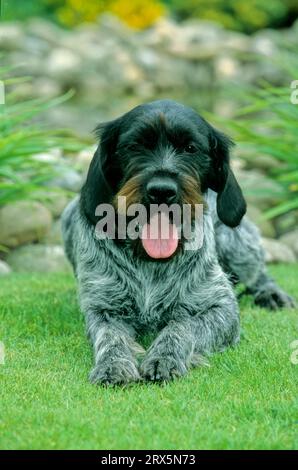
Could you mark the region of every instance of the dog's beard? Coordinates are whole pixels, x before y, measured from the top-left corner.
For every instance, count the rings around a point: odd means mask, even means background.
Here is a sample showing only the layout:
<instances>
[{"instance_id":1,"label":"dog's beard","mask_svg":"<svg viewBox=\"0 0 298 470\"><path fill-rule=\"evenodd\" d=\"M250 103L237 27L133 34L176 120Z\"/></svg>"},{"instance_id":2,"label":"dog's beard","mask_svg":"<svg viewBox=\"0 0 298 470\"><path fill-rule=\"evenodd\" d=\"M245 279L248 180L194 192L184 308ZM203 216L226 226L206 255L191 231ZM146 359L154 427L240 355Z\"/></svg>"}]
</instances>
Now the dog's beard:
<instances>
[{"instance_id":1,"label":"dog's beard","mask_svg":"<svg viewBox=\"0 0 298 470\"><path fill-rule=\"evenodd\" d=\"M113 200L113 204L118 218L116 224L117 242L122 243L127 246L132 248L134 255L147 258L154 260L166 260L177 254L179 250L183 249L185 240L187 236L184 232L184 223L191 231L196 215L195 207L199 204L204 204L199 182L193 176L184 176L180 204L176 203L169 206L166 204L156 204L148 206L144 199L140 185L141 178L139 174L128 180L122 187L115 196ZM146 214L145 217L141 217L137 223L130 224L134 216L128 214L129 208L138 205L144 206ZM190 213L185 215L184 212L184 205L188 206ZM119 220L122 220L121 226L121 230L119 230ZM119 237L119 232L127 236ZM131 232L132 227L133 237L130 236Z\"/></svg>"},{"instance_id":2,"label":"dog's beard","mask_svg":"<svg viewBox=\"0 0 298 470\"><path fill-rule=\"evenodd\" d=\"M155 259L161 259L170 258L176 251L178 247L178 231L176 225L170 222L169 216L162 212L158 212L151 217L148 223L143 226L141 236L141 241L143 248L149 257Z\"/></svg>"}]
</instances>

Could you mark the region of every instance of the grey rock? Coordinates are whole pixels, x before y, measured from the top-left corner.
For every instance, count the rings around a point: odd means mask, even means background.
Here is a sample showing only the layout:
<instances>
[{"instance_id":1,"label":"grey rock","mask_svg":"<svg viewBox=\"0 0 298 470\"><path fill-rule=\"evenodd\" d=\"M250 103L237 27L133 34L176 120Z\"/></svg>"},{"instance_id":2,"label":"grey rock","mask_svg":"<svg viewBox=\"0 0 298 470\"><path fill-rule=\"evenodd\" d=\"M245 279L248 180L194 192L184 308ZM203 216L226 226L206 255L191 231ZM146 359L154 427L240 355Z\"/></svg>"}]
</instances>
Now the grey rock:
<instances>
[{"instance_id":1,"label":"grey rock","mask_svg":"<svg viewBox=\"0 0 298 470\"><path fill-rule=\"evenodd\" d=\"M252 38L251 47L251 52L259 54L270 57L272 57L277 54L278 50L274 40L271 36L269 32L270 31L260 31L255 34Z\"/></svg>"},{"instance_id":2,"label":"grey rock","mask_svg":"<svg viewBox=\"0 0 298 470\"><path fill-rule=\"evenodd\" d=\"M278 183L267 177L258 170L244 171L240 169L235 171L237 179L240 183L245 195L246 199L251 205L256 206L261 210L265 210L272 207L278 203L283 195L283 189Z\"/></svg>"},{"instance_id":3,"label":"grey rock","mask_svg":"<svg viewBox=\"0 0 298 470\"><path fill-rule=\"evenodd\" d=\"M298 259L298 229L296 229L284 235L279 239L280 241L281 242L286 245L292 250L293 250L297 257Z\"/></svg>"},{"instance_id":4,"label":"grey rock","mask_svg":"<svg viewBox=\"0 0 298 470\"><path fill-rule=\"evenodd\" d=\"M84 181L84 180L81 174L80 174L76 171L72 169L66 169L65 167L61 167L61 176L58 176L52 179L51 181L47 182L47 186L56 187L64 189L75 192L78 192L81 188Z\"/></svg>"},{"instance_id":5,"label":"grey rock","mask_svg":"<svg viewBox=\"0 0 298 470\"><path fill-rule=\"evenodd\" d=\"M285 244L278 240L271 239L267 238L262 238L262 244L265 250L265 256L266 262L271 263L276 263L280 262L289 263L293 263L296 261L296 257L294 251Z\"/></svg>"},{"instance_id":6,"label":"grey rock","mask_svg":"<svg viewBox=\"0 0 298 470\"><path fill-rule=\"evenodd\" d=\"M86 172L88 169L92 159L97 147L96 145L95 145L88 148L84 149L79 152L78 153L75 158L75 163L78 168L83 172Z\"/></svg>"},{"instance_id":7,"label":"grey rock","mask_svg":"<svg viewBox=\"0 0 298 470\"><path fill-rule=\"evenodd\" d=\"M274 238L276 234L273 224L270 220L265 219L264 216L263 212L256 207L251 205L248 205L247 212L248 217L257 225L260 230L262 235L269 238Z\"/></svg>"},{"instance_id":8,"label":"grey rock","mask_svg":"<svg viewBox=\"0 0 298 470\"><path fill-rule=\"evenodd\" d=\"M279 216L274 219L274 224L277 234L279 237L291 231L297 227L298 223L298 213L297 209L292 211L288 212Z\"/></svg>"},{"instance_id":9,"label":"grey rock","mask_svg":"<svg viewBox=\"0 0 298 470\"><path fill-rule=\"evenodd\" d=\"M71 270L70 265L66 258L62 247L54 245L52 246L35 244L31 245L26 245L12 251L8 256L6 260L15 272L38 272L42 273L49 272L70 272Z\"/></svg>"},{"instance_id":10,"label":"grey rock","mask_svg":"<svg viewBox=\"0 0 298 470\"><path fill-rule=\"evenodd\" d=\"M60 47L52 50L45 65L46 72L49 76L67 83L73 83L77 81L82 69L82 62L80 56L74 52L68 49Z\"/></svg>"},{"instance_id":11,"label":"grey rock","mask_svg":"<svg viewBox=\"0 0 298 470\"><path fill-rule=\"evenodd\" d=\"M42 241L42 243L46 244L47 245L62 245L62 243L61 222L59 218L58 220L54 221L50 230L46 235Z\"/></svg>"},{"instance_id":12,"label":"grey rock","mask_svg":"<svg viewBox=\"0 0 298 470\"><path fill-rule=\"evenodd\" d=\"M66 31L58 26L52 21L48 21L40 17L31 18L26 22L25 27L28 35L33 38L35 42L42 41L52 47L62 43L64 39L67 35Z\"/></svg>"},{"instance_id":13,"label":"grey rock","mask_svg":"<svg viewBox=\"0 0 298 470\"><path fill-rule=\"evenodd\" d=\"M253 160L247 160L246 167L248 169L256 169L265 172L271 171L271 170L280 168L281 165L279 161L273 157L263 154L259 154L261 155L254 155L254 156Z\"/></svg>"},{"instance_id":14,"label":"grey rock","mask_svg":"<svg viewBox=\"0 0 298 470\"><path fill-rule=\"evenodd\" d=\"M169 96L200 109L207 108L230 118L237 107L237 101L222 98L221 88L236 80L250 84L265 78L271 83L285 83L289 81L279 66L273 63L272 57L277 57L286 41L298 44L297 22L290 28L280 31L263 31L251 36L228 30L210 21L193 20L180 23L165 17L161 18L151 27L143 31L134 31L110 14L105 14L92 24L83 24L73 29L64 29L43 18L34 18L25 23L1 23L0 28L1 47L9 51L8 60L13 65L22 64L22 73L32 76L32 83L18 84L20 98L57 96L72 87L76 93L75 100L62 103L60 107L49 108L43 119L50 125L58 128L66 125L76 130L82 135L90 135L95 123L115 117L140 102ZM250 52L260 54L263 59L258 62L251 60ZM263 159L258 166L262 170L267 170L269 163ZM266 200L263 205L270 208L271 201Z\"/></svg>"},{"instance_id":15,"label":"grey rock","mask_svg":"<svg viewBox=\"0 0 298 470\"><path fill-rule=\"evenodd\" d=\"M1 50L15 50L22 47L24 39L24 35L21 24L17 22L2 22L0 25L0 38Z\"/></svg>"},{"instance_id":16,"label":"grey rock","mask_svg":"<svg viewBox=\"0 0 298 470\"><path fill-rule=\"evenodd\" d=\"M45 199L43 201L43 205L49 210L52 215L54 219L59 218L62 213L64 209L69 201L69 196L68 198L64 191L56 191L58 192L51 191L53 192L49 192L45 195Z\"/></svg>"},{"instance_id":17,"label":"grey rock","mask_svg":"<svg viewBox=\"0 0 298 470\"><path fill-rule=\"evenodd\" d=\"M12 248L26 243L40 240L50 229L52 222L52 217L50 211L39 202L31 201L19 201L0 208L0 244Z\"/></svg>"},{"instance_id":18,"label":"grey rock","mask_svg":"<svg viewBox=\"0 0 298 470\"><path fill-rule=\"evenodd\" d=\"M5 262L1 260L0 261L0 277L3 276L7 275L7 274L11 273L11 269L9 265Z\"/></svg>"}]
</instances>

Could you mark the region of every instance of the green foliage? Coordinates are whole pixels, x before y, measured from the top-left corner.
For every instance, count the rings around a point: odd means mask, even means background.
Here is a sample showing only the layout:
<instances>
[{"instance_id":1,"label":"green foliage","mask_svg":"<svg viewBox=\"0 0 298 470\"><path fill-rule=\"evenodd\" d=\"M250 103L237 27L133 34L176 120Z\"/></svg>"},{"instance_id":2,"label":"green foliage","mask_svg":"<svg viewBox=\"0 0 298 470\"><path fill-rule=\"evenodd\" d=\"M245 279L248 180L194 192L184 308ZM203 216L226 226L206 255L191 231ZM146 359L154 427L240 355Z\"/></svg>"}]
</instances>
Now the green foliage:
<instances>
[{"instance_id":1,"label":"green foliage","mask_svg":"<svg viewBox=\"0 0 298 470\"><path fill-rule=\"evenodd\" d=\"M67 27L72 27L85 22L94 22L102 13L109 12L117 16L124 22L133 28L138 29L142 29L151 26L165 11L163 3L158 0L132 0L128 2L125 0L62 0L26 0L26 5L24 8L24 0L11 0L8 2L4 3L3 14L4 19L9 20L19 19L22 20L34 16L44 16L54 20Z\"/></svg>"},{"instance_id":2,"label":"green foliage","mask_svg":"<svg viewBox=\"0 0 298 470\"><path fill-rule=\"evenodd\" d=\"M106 11L114 13L130 26L137 28L145 28L149 26L160 16L167 12L180 20L195 18L205 19L215 21L228 28L234 29L249 33L265 27L280 27L288 25L298 14L298 5L296 0L271 0L267 2L260 0L211 0L149 0L145 2L141 0L96 0L25 0L4 0L2 13L5 20L23 19L33 16L44 16L55 20L66 26L73 26L85 21L90 22L95 21L98 16Z\"/></svg>"},{"instance_id":3,"label":"green foliage","mask_svg":"<svg viewBox=\"0 0 298 470\"><path fill-rule=\"evenodd\" d=\"M183 20L191 18L197 18L215 21L228 28L250 33L256 30L267 27L278 27L287 24L290 15L297 16L298 12L298 4L290 0L271 0L268 2L261 0L208 0L164 0L170 10L175 15L178 20Z\"/></svg>"},{"instance_id":4,"label":"green foliage","mask_svg":"<svg viewBox=\"0 0 298 470\"><path fill-rule=\"evenodd\" d=\"M298 93L298 84L291 88L291 84L298 75L298 62L295 51L284 51L284 67L285 75L293 78L289 80L288 86L275 87L263 82L259 88L240 89L240 95L248 104L240 109L231 120L225 119L222 123L243 150L243 156L251 163L261 155L270 156L275 162L267 174L281 186L281 191L279 195L280 203L265 213L265 218L273 218L285 213L298 209L298 105L297 101ZM296 104L292 101L296 97ZM235 87L233 93L235 100Z\"/></svg>"},{"instance_id":5,"label":"green foliage","mask_svg":"<svg viewBox=\"0 0 298 470\"><path fill-rule=\"evenodd\" d=\"M51 0L2 0L2 19L10 21L15 20L24 20L24 19L36 16L45 16L49 18L54 18L55 6Z\"/></svg>"},{"instance_id":6,"label":"green foliage","mask_svg":"<svg viewBox=\"0 0 298 470\"><path fill-rule=\"evenodd\" d=\"M57 131L49 130L37 123L36 119L42 112L46 112L50 107L56 106L72 96L71 92L59 98L49 101L38 99L21 102L17 101L12 90L6 93L5 104L0 104L0 206L18 199L38 196L42 183L51 178L55 170L48 164L35 158L36 154L49 151L50 149L59 147L68 151L74 151L82 148L82 143L67 131L63 130ZM6 79L2 82L7 90L14 84L20 81L20 79ZM0 76L5 77L10 71L1 67Z\"/></svg>"}]
</instances>

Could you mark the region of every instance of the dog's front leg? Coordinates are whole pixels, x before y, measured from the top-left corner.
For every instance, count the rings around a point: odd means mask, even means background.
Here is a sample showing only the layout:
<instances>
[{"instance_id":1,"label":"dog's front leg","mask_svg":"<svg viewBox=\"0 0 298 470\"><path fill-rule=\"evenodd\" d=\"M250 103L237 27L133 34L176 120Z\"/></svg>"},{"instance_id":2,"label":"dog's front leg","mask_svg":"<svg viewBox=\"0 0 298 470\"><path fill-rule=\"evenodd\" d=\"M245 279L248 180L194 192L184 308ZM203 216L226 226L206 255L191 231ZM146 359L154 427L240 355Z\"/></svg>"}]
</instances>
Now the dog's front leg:
<instances>
[{"instance_id":1,"label":"dog's front leg","mask_svg":"<svg viewBox=\"0 0 298 470\"><path fill-rule=\"evenodd\" d=\"M139 381L140 377L137 366L137 354L142 352L142 348L134 340L134 334L133 330L123 322L117 321L113 319L102 319L101 315L91 313L87 315L87 331L93 345L94 353L95 365L90 375L90 382L97 384L126 384L129 382Z\"/></svg>"},{"instance_id":2,"label":"dog's front leg","mask_svg":"<svg viewBox=\"0 0 298 470\"><path fill-rule=\"evenodd\" d=\"M141 365L141 372L144 378L155 381L169 381L175 377L184 375L191 366L198 364L204 355L217 351L222 351L227 347L236 343L239 341L239 320L238 309L235 303L228 306L215 306L210 308L206 313L193 316L189 316L180 320L170 322L161 332L148 350L144 359Z\"/></svg>"},{"instance_id":3,"label":"dog's front leg","mask_svg":"<svg viewBox=\"0 0 298 470\"><path fill-rule=\"evenodd\" d=\"M149 348L141 365L141 372L143 377L148 380L157 381L168 381L177 376L185 375L191 363L194 353L195 339L191 327L191 321L187 319L180 321L172 321L161 331L156 339Z\"/></svg>"}]
</instances>

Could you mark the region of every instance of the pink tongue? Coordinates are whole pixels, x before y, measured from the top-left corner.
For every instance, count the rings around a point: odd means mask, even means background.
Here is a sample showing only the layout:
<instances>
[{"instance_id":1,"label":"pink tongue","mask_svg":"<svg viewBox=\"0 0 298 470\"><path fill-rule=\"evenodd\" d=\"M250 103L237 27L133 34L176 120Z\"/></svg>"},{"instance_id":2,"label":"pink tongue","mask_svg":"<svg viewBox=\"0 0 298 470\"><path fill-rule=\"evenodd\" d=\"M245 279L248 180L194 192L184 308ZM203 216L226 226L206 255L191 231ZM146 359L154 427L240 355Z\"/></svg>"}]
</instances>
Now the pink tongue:
<instances>
[{"instance_id":1,"label":"pink tongue","mask_svg":"<svg viewBox=\"0 0 298 470\"><path fill-rule=\"evenodd\" d=\"M178 234L176 226L170 223L168 216L164 213L157 213L151 218L149 223L144 225L143 227L141 236L143 248L150 257L155 259L168 258L175 252L178 246Z\"/></svg>"}]
</instances>

